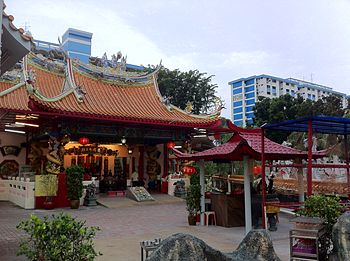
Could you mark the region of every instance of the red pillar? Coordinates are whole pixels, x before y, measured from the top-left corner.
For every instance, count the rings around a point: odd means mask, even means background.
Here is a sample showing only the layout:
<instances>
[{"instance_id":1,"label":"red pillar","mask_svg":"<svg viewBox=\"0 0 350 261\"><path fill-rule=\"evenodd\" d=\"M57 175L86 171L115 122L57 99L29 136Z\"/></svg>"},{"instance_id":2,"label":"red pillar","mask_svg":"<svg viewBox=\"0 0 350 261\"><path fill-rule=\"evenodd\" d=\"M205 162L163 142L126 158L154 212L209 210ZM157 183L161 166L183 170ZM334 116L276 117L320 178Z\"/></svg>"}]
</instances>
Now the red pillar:
<instances>
[{"instance_id":1,"label":"red pillar","mask_svg":"<svg viewBox=\"0 0 350 261\"><path fill-rule=\"evenodd\" d=\"M348 199L350 199L350 181L349 160L348 143L347 135L345 133L344 137L345 145L345 155L346 163L347 179L347 183L348 195Z\"/></svg>"},{"instance_id":2,"label":"red pillar","mask_svg":"<svg viewBox=\"0 0 350 261\"><path fill-rule=\"evenodd\" d=\"M261 169L262 177L262 224L264 229L266 229L265 212L265 206L266 190L266 186L265 179L266 181L265 168L265 150L264 135L265 133L263 128L261 128L261 157L262 171Z\"/></svg>"},{"instance_id":3,"label":"red pillar","mask_svg":"<svg viewBox=\"0 0 350 261\"><path fill-rule=\"evenodd\" d=\"M308 124L308 160L307 179L307 195L310 196L312 195L312 150L313 142L312 138L313 134L312 125L312 121L313 120L309 119Z\"/></svg>"},{"instance_id":4,"label":"red pillar","mask_svg":"<svg viewBox=\"0 0 350 261\"><path fill-rule=\"evenodd\" d=\"M164 163L163 170L163 174L162 176L163 178L167 176L168 174L168 170L169 160L168 151L167 144L164 144L163 148L164 154L164 158L163 165Z\"/></svg>"}]
</instances>

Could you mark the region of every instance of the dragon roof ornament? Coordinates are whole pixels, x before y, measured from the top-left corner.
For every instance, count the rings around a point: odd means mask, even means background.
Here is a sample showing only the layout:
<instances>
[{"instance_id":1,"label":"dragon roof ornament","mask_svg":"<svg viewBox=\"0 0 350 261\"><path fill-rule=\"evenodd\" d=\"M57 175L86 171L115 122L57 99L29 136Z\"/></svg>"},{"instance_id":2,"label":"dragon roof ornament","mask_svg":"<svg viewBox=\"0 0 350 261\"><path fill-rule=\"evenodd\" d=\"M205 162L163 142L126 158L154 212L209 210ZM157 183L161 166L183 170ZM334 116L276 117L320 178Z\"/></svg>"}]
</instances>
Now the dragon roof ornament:
<instances>
[{"instance_id":1,"label":"dragon roof ornament","mask_svg":"<svg viewBox=\"0 0 350 261\"><path fill-rule=\"evenodd\" d=\"M101 58L95 57L90 57L90 64L85 64L78 60L74 60L74 64L76 69L95 78L113 82L116 81L124 83L139 83L143 84L146 82L151 82L154 74L158 73L161 67L161 63L154 68L152 72L146 71L126 71L126 61L127 57L123 57L120 51L116 55L114 54L112 55L112 59L108 60L106 52Z\"/></svg>"}]
</instances>

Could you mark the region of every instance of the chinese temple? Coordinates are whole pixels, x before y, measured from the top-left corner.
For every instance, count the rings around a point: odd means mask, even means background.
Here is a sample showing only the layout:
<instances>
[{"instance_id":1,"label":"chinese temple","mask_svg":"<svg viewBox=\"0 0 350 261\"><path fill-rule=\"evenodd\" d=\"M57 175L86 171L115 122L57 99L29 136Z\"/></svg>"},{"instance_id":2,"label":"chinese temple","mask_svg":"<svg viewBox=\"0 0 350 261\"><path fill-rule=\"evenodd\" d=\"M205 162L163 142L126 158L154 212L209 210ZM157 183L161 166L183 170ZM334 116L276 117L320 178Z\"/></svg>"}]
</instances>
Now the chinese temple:
<instances>
[{"instance_id":1,"label":"chinese temple","mask_svg":"<svg viewBox=\"0 0 350 261\"><path fill-rule=\"evenodd\" d=\"M171 141L185 141L194 128L207 129L219 125L219 109L210 115L193 115L189 110L185 111L173 106L160 94L157 84L157 76L160 66L155 67L151 72L127 71L121 62L114 56L111 61L101 59L93 64L87 64L68 58L64 52L59 50L45 54L31 52L12 70L7 72L1 77L0 88L0 109L1 113L0 130L0 138L5 142L2 147L17 149L19 154L8 163L6 155L1 155L1 161L11 166L12 171L23 165L37 166L33 169L37 174L44 170L55 175L73 164L84 165L88 175L98 178L109 175L121 177L120 189L125 188L127 180L134 171L138 172L140 180L152 187L159 186L160 178L168 174L167 143ZM2 172L2 176L8 176L9 172Z\"/></svg>"}]
</instances>

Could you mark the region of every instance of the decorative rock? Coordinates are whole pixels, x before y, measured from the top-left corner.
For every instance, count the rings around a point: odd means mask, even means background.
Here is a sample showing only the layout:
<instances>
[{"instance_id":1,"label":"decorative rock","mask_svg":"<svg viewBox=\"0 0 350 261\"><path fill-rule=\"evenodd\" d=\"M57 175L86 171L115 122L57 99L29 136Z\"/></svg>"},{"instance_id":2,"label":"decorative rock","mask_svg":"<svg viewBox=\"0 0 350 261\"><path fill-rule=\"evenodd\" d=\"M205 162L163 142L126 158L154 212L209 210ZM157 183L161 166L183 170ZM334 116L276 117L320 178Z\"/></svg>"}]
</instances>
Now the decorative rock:
<instances>
[{"instance_id":1,"label":"decorative rock","mask_svg":"<svg viewBox=\"0 0 350 261\"><path fill-rule=\"evenodd\" d=\"M333 227L332 231L332 235L334 248L333 259L336 260L350 260L350 212L345 212L345 213L341 215L336 223Z\"/></svg>"},{"instance_id":2,"label":"decorative rock","mask_svg":"<svg viewBox=\"0 0 350 261\"><path fill-rule=\"evenodd\" d=\"M280 258L276 254L274 250L271 238L266 230L260 229L262 230L253 230L249 232L240 244L236 251L231 254L232 260L239 261L253 261L257 260L276 261L280 261Z\"/></svg>"},{"instance_id":3,"label":"decorative rock","mask_svg":"<svg viewBox=\"0 0 350 261\"><path fill-rule=\"evenodd\" d=\"M158 248L153 252L147 260L150 261L160 261L164 260L183 261L249 261L281 261L274 251L271 239L268 233L264 230L254 230L247 235L240 244L237 250L231 253L223 253L210 247L203 241L191 235L179 233L180 234L175 234L162 241Z\"/></svg>"},{"instance_id":4,"label":"decorative rock","mask_svg":"<svg viewBox=\"0 0 350 261\"><path fill-rule=\"evenodd\" d=\"M209 246L203 241L191 235L187 234L178 233L171 236L161 242L159 246L150 256L147 260L150 261L161 261L165 260L180 261L204 261L208 260L217 261L228 261L232 260L229 256Z\"/></svg>"}]
</instances>

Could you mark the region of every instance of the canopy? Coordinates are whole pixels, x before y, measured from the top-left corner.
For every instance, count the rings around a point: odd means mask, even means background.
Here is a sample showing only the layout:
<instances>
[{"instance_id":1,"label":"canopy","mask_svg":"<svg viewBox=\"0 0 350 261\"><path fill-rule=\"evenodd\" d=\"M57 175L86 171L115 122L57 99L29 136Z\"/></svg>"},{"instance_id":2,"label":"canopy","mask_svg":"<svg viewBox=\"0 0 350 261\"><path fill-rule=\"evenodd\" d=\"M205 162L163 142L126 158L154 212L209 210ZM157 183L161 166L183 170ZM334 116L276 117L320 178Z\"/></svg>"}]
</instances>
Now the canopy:
<instances>
[{"instance_id":1,"label":"canopy","mask_svg":"<svg viewBox=\"0 0 350 261\"><path fill-rule=\"evenodd\" d=\"M308 132L309 124L311 121L313 131L317 133L334 134L345 135L350 134L350 118L337 117L329 116L310 116L308 117L302 118L294 120L290 120L277 123L269 124L263 126L262 128L272 130L289 131Z\"/></svg>"}]
</instances>

